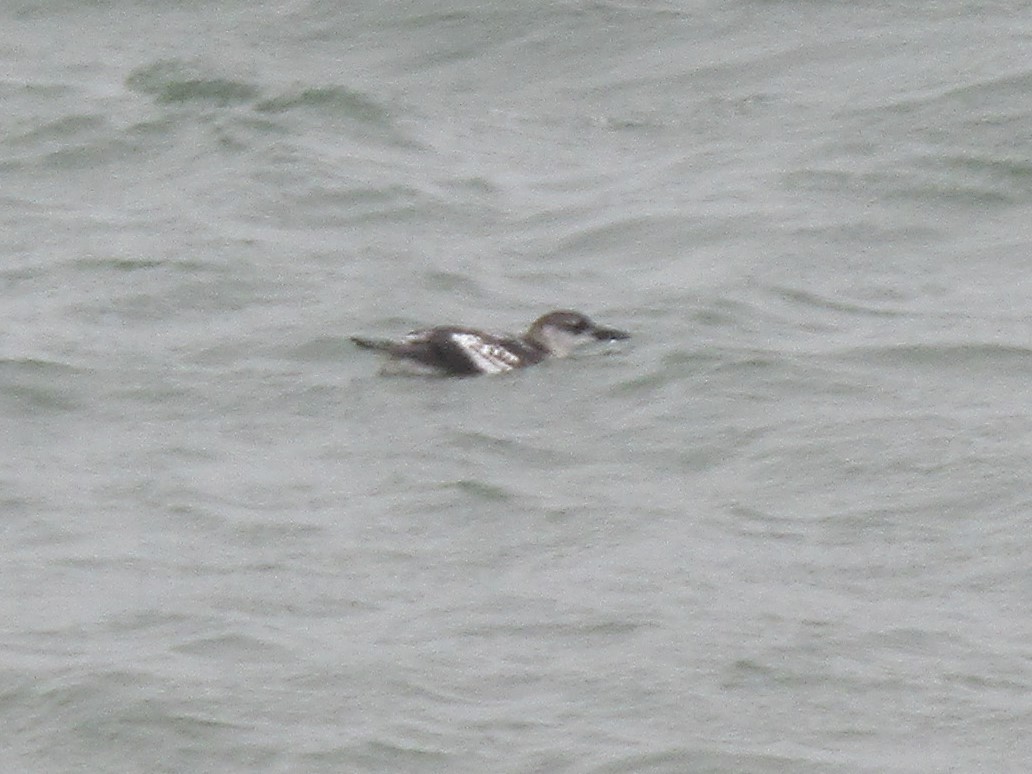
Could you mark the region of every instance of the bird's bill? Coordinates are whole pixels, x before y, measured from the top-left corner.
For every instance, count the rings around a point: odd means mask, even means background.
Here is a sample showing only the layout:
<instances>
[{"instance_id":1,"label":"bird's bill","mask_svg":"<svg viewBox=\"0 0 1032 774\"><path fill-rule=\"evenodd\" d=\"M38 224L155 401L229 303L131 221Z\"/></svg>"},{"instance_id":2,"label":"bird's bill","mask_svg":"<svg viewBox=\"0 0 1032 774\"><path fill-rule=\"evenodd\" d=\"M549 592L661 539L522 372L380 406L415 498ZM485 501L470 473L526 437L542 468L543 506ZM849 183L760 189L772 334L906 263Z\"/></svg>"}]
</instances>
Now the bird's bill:
<instances>
[{"instance_id":1,"label":"bird's bill","mask_svg":"<svg viewBox=\"0 0 1032 774\"><path fill-rule=\"evenodd\" d=\"M630 338L630 334L624 331L618 329L605 327L596 327L593 332L594 339L601 341L624 340Z\"/></svg>"}]
</instances>

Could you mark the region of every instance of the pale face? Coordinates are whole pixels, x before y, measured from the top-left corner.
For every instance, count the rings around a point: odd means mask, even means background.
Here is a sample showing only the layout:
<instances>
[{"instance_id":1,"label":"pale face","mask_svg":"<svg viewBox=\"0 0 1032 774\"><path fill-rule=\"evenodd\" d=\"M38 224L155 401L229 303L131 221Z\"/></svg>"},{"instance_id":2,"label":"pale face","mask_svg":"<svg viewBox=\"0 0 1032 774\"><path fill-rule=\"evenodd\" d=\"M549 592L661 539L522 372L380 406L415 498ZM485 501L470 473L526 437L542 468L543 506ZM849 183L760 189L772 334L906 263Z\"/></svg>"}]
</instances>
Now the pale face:
<instances>
[{"instance_id":1,"label":"pale face","mask_svg":"<svg viewBox=\"0 0 1032 774\"><path fill-rule=\"evenodd\" d=\"M541 327L540 335L543 342L555 357L565 357L578 347L595 340L593 333L589 330L579 331L573 331L568 328L546 324Z\"/></svg>"},{"instance_id":2,"label":"pale face","mask_svg":"<svg viewBox=\"0 0 1032 774\"><path fill-rule=\"evenodd\" d=\"M584 315L578 312L567 310L559 310L545 315L535 321L527 335L540 346L546 348L553 356L564 357L582 344L594 341L620 340L630 337L626 332L597 325Z\"/></svg>"}]
</instances>

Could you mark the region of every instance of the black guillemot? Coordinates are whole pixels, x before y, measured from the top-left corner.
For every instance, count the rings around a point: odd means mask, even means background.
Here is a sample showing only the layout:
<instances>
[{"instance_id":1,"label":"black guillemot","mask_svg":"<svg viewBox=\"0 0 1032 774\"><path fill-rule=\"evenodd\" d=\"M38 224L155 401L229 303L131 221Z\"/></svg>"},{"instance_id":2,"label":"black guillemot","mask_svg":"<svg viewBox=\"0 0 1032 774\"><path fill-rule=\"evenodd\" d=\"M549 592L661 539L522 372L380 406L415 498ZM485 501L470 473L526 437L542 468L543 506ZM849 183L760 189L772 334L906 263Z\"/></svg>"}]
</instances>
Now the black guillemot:
<instances>
[{"instance_id":1,"label":"black guillemot","mask_svg":"<svg viewBox=\"0 0 1032 774\"><path fill-rule=\"evenodd\" d=\"M350 338L359 347L385 353L392 362L410 365L431 373L460 376L499 373L535 364L551 357L564 357L581 344L592 341L607 341L627 339L630 335L623 331L598 325L585 315L576 311L561 310L548 313L535 320L523 335L495 335L468 327L442 326L412 331L397 341L359 337Z\"/></svg>"}]
</instances>

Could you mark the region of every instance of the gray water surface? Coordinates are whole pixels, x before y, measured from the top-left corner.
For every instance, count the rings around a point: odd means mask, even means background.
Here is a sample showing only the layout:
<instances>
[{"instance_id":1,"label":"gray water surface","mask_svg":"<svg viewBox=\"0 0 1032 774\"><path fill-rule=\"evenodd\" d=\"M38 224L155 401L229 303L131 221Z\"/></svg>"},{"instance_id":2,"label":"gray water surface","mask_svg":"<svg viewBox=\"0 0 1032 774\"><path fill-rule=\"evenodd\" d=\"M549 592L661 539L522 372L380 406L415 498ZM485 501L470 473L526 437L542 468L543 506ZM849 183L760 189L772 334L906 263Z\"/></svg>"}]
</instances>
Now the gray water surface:
<instances>
[{"instance_id":1,"label":"gray water surface","mask_svg":"<svg viewBox=\"0 0 1032 774\"><path fill-rule=\"evenodd\" d=\"M4 771L211 772L1026 772L1032 769L1032 389L1032 9L1020 2L449 3L10 1L0 9L0 758ZM386 377L348 335L391 336L434 322L516 330L552 307L573 307L634 334L632 340L506 376L453 380Z\"/></svg>"}]
</instances>

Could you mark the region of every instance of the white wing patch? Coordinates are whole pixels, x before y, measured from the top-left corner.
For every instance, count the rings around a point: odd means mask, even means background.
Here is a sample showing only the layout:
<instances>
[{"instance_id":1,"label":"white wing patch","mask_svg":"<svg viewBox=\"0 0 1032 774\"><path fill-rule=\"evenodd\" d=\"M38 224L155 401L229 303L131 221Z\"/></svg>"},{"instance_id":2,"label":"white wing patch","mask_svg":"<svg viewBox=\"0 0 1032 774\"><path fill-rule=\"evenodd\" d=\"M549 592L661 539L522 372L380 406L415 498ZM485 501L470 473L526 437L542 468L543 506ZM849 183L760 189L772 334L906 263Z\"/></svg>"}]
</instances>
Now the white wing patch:
<instances>
[{"instance_id":1,"label":"white wing patch","mask_svg":"<svg viewBox=\"0 0 1032 774\"><path fill-rule=\"evenodd\" d=\"M492 374L499 373L513 369L519 365L519 357L500 346L486 341L478 335L470 333L457 332L449 335L453 342L460 347L482 373Z\"/></svg>"}]
</instances>

